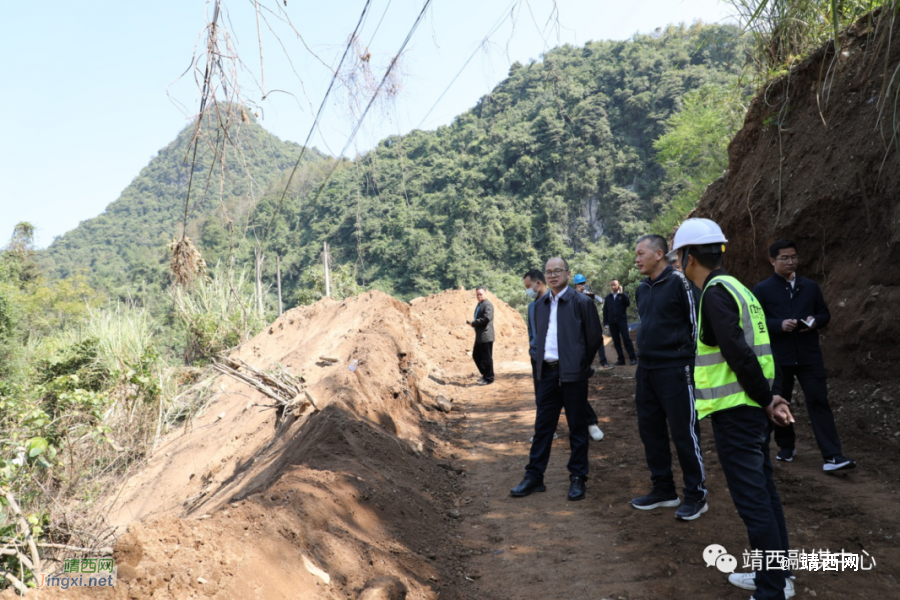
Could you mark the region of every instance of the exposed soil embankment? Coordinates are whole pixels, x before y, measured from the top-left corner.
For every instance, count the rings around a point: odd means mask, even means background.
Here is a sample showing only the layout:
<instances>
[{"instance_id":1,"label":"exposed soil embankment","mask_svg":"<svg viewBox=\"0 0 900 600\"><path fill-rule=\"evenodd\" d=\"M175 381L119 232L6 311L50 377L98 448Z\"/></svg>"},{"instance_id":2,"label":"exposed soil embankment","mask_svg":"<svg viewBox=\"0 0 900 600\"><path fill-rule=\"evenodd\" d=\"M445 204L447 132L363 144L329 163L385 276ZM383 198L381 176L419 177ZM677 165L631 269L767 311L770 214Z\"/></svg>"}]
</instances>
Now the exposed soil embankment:
<instances>
[{"instance_id":1,"label":"exposed soil embankment","mask_svg":"<svg viewBox=\"0 0 900 600\"><path fill-rule=\"evenodd\" d=\"M110 520L124 530L114 552L120 575L116 589L69 593L67 597L158 598L212 597L217 598L356 598L368 585L407 591L412 598L436 598L439 587L458 560L451 531L462 473L447 442L446 408L459 410L454 393L473 381L448 378L447 372L474 372L468 355L474 335L465 322L476 306L472 292L452 291L405 304L375 291L341 302L329 300L289 311L244 346L236 355L258 369L273 369L277 363L303 378L320 411L280 420L267 397L243 383L221 376L213 384L218 396L202 416L166 438L142 470L131 477L111 501ZM496 327L503 340L494 350L498 360L509 360L527 349L516 343L527 338L520 315L494 297Z\"/></svg>"},{"instance_id":2,"label":"exposed soil embankment","mask_svg":"<svg viewBox=\"0 0 900 600\"><path fill-rule=\"evenodd\" d=\"M751 103L744 127L730 144L728 173L708 188L695 214L719 221L729 240L726 268L749 286L771 275L767 246L779 238L796 240L801 258L799 273L820 283L832 314L832 322L823 332L822 342L831 375L878 380L900 377L900 267L900 159L892 127L900 127L894 114L898 96L897 68L900 61L900 27L894 27L893 36L877 14L852 26L842 38L837 58L831 43L771 85Z\"/></svg>"}]
</instances>

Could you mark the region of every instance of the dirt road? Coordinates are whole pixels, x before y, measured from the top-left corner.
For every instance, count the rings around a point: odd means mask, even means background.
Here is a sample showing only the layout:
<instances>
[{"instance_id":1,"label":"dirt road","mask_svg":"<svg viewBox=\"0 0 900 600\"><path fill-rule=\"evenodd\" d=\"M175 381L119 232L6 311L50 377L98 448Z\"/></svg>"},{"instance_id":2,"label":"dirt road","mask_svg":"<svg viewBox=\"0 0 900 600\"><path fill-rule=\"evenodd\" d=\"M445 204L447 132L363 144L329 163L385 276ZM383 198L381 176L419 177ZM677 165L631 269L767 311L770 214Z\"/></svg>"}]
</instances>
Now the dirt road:
<instances>
[{"instance_id":1,"label":"dirt road","mask_svg":"<svg viewBox=\"0 0 900 600\"><path fill-rule=\"evenodd\" d=\"M727 584L726 576L702 562L702 551L708 544L719 543L737 558L740 571L748 544L745 530L728 493L716 455L709 420L702 421L702 444L708 476L710 511L690 524L676 521L673 508L644 512L633 509L628 500L649 490L650 481L637 428L633 398L634 367L620 367L592 378L590 396L606 436L602 442L591 442L591 470L586 501L571 503L566 500L568 441L563 435L555 444L546 476L547 493L512 499L507 491L520 481L527 458L534 414L530 365L519 362L499 363L497 383L487 387L469 386L458 401L465 402L466 414L455 419L458 464L467 473L459 503L458 534L464 560L455 582L443 582L442 597L493 599L577 598L586 600L615 599L747 599L751 594ZM844 476L825 476L806 417L801 409L798 416L798 456L792 464L776 463L776 479L785 506L792 549L861 552L864 548L877 562L873 571L796 572L798 597L896 597L900 570L900 474L897 445L869 442L839 420L847 453L858 460L861 468Z\"/></svg>"}]
</instances>

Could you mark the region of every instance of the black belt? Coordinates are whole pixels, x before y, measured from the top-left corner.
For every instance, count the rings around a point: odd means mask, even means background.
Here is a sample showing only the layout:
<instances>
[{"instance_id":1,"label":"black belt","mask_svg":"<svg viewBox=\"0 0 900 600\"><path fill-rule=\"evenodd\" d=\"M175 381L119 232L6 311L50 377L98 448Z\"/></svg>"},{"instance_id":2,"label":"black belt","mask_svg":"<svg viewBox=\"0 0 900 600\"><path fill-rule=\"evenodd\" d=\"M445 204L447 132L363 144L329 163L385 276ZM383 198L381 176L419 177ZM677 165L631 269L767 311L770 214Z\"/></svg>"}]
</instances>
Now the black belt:
<instances>
[{"instance_id":1,"label":"black belt","mask_svg":"<svg viewBox=\"0 0 900 600\"><path fill-rule=\"evenodd\" d=\"M559 361L543 361L542 366L542 370L558 370L559 366Z\"/></svg>"}]
</instances>

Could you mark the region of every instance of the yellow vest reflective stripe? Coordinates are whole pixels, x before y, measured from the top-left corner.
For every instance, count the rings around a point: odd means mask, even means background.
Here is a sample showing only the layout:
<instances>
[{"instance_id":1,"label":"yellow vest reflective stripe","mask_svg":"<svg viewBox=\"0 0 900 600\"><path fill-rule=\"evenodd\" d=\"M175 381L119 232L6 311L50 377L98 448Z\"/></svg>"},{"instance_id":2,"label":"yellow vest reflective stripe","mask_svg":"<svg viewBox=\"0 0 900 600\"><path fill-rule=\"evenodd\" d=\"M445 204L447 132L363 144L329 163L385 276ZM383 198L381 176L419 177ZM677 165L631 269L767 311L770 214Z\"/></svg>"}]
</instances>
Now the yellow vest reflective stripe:
<instances>
[{"instance_id":1,"label":"yellow vest reflective stripe","mask_svg":"<svg viewBox=\"0 0 900 600\"><path fill-rule=\"evenodd\" d=\"M738 381L735 373L728 365L717 346L708 346L701 341L698 335L695 365L695 404L700 419L714 412L742 405L759 406L744 390ZM763 309L751 292L736 279L730 276L718 276L711 280L701 296L698 332L702 329L702 304L707 289L714 285L720 285L734 297L739 310L740 326L744 334L745 342L753 350L759 361L764 375L771 386L774 380L775 368Z\"/></svg>"}]
</instances>

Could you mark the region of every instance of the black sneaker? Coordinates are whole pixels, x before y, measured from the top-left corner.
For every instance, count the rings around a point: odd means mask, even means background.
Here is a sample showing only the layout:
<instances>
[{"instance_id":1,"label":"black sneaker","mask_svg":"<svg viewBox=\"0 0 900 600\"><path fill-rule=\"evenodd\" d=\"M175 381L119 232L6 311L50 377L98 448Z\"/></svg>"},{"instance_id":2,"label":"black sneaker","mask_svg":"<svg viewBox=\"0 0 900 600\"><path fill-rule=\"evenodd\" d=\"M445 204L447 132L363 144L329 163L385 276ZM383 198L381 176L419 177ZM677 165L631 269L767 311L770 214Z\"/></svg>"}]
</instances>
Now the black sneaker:
<instances>
[{"instance_id":1,"label":"black sneaker","mask_svg":"<svg viewBox=\"0 0 900 600\"><path fill-rule=\"evenodd\" d=\"M823 467L823 470L827 472L832 472L842 470L848 470L856 467L856 462L853 460L841 455L837 455L825 460Z\"/></svg>"},{"instance_id":2,"label":"black sneaker","mask_svg":"<svg viewBox=\"0 0 900 600\"><path fill-rule=\"evenodd\" d=\"M630 365L635 366L633 365L637 365L637 360L638 359L634 358L630 360Z\"/></svg>"},{"instance_id":3,"label":"black sneaker","mask_svg":"<svg viewBox=\"0 0 900 600\"><path fill-rule=\"evenodd\" d=\"M613 364L616 366L623 366L626 364L623 358L619 360L618 360Z\"/></svg>"},{"instance_id":4,"label":"black sneaker","mask_svg":"<svg viewBox=\"0 0 900 600\"><path fill-rule=\"evenodd\" d=\"M776 455L776 459L779 461L788 462L792 462L796 454L796 450L793 448L781 448Z\"/></svg>"},{"instance_id":5,"label":"black sneaker","mask_svg":"<svg viewBox=\"0 0 900 600\"><path fill-rule=\"evenodd\" d=\"M697 519L702 514L708 511L708 503L704 500L696 501L686 498L683 504L678 509L675 515L676 519L684 521L691 521Z\"/></svg>"},{"instance_id":6,"label":"black sneaker","mask_svg":"<svg viewBox=\"0 0 900 600\"><path fill-rule=\"evenodd\" d=\"M650 493L644 496L632 499L631 503L634 508L641 510L650 510L662 507L676 507L680 505L680 500L676 493L661 493L654 490Z\"/></svg>"}]
</instances>

